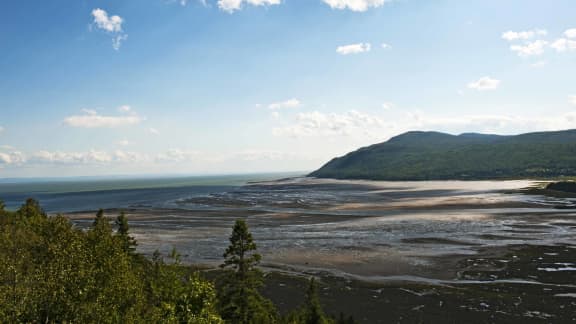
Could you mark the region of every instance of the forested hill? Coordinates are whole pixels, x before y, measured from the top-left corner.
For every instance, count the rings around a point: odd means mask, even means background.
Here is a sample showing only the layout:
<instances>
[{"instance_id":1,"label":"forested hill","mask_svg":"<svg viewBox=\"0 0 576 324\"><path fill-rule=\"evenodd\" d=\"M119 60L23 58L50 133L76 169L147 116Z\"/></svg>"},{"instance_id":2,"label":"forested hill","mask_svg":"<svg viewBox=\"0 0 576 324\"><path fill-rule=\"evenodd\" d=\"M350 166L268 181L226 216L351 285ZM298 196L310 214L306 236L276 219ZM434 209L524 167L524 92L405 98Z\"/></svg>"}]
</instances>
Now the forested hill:
<instances>
[{"instance_id":1,"label":"forested hill","mask_svg":"<svg viewBox=\"0 0 576 324\"><path fill-rule=\"evenodd\" d=\"M386 142L365 147L341 157L332 160L308 176L323 178L387 180L447 180L525 178L556 177L561 176L576 176L576 130L530 133L513 136L505 136L470 133L461 134L457 136L438 132L424 132L416 131L408 132L392 138Z\"/></svg>"}]
</instances>

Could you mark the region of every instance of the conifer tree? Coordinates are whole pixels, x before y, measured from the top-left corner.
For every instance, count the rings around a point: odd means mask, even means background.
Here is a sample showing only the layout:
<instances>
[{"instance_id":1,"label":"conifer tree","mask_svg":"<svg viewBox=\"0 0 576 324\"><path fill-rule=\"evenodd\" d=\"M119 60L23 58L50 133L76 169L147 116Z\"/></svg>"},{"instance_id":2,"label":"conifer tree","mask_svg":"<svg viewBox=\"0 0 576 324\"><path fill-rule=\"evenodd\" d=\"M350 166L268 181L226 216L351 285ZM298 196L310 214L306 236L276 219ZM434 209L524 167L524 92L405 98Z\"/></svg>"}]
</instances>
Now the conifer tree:
<instances>
[{"instance_id":1,"label":"conifer tree","mask_svg":"<svg viewBox=\"0 0 576 324\"><path fill-rule=\"evenodd\" d=\"M124 211L122 211L116 220L116 224L118 228L117 234L122 241L122 244L125 252L130 253L134 252L137 244L133 237L129 235L129 227L127 218Z\"/></svg>"},{"instance_id":2,"label":"conifer tree","mask_svg":"<svg viewBox=\"0 0 576 324\"><path fill-rule=\"evenodd\" d=\"M302 322L306 324L326 324L331 322L325 315L321 305L319 299L317 291L317 285L314 278L310 278L309 285L306 295Z\"/></svg>"},{"instance_id":3,"label":"conifer tree","mask_svg":"<svg viewBox=\"0 0 576 324\"><path fill-rule=\"evenodd\" d=\"M17 212L21 217L26 218L31 218L39 216L44 217L46 217L46 213L44 211L41 207L38 201L32 198L28 198L26 201Z\"/></svg>"},{"instance_id":4,"label":"conifer tree","mask_svg":"<svg viewBox=\"0 0 576 324\"><path fill-rule=\"evenodd\" d=\"M233 231L230 237L230 244L224 255L225 260L221 267L225 269L231 269L225 276L219 298L221 315L227 321L231 323L247 324L250 323L272 323L276 322L277 316L276 310L270 300L263 297L258 290L263 284L263 274L255 267L259 264L261 257L256 251L257 247L245 221L243 220L237 220L233 228Z\"/></svg>"}]
</instances>

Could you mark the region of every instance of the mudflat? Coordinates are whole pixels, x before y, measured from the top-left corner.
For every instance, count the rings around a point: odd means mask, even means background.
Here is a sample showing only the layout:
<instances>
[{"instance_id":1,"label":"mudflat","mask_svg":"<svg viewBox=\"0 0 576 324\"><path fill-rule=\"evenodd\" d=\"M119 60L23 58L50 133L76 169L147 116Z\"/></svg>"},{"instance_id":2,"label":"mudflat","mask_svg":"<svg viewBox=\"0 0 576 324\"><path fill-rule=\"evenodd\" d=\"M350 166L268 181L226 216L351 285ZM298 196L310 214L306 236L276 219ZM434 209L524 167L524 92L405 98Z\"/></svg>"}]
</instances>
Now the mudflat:
<instances>
[{"instance_id":1,"label":"mudflat","mask_svg":"<svg viewBox=\"0 0 576 324\"><path fill-rule=\"evenodd\" d=\"M170 203L170 208L132 207L125 209L141 252L150 254L157 249L167 253L173 246L180 251L185 262L210 268L221 262L232 224L236 218L246 218L263 257L262 267L269 272L266 292L279 303L285 303L287 307L301 299L285 297L297 295L302 276L320 277L324 287L321 294L329 312L341 310L364 322L386 322L386 314L396 314L398 321L414 322L426 317L426 322L445 319L459 321L474 312L484 315L472 318L469 322L532 320L569 320L574 313L576 268L573 263L576 232L576 209L572 209L573 199L527 194L520 189L534 185L535 181L452 181L406 182L353 181L303 178L253 183L230 191L182 197ZM93 211L68 213L71 220L81 227L92 223ZM113 216L120 210L110 208L106 214Z\"/></svg>"}]
</instances>

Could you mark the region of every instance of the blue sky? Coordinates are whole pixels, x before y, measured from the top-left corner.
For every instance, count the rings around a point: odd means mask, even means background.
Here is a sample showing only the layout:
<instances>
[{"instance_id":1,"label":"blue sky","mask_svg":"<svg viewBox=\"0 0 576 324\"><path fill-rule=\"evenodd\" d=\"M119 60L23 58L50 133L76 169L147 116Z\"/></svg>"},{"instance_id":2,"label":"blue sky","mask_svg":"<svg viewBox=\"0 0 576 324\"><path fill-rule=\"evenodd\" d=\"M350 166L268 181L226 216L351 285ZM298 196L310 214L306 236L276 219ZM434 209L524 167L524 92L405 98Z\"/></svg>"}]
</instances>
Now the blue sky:
<instances>
[{"instance_id":1,"label":"blue sky","mask_svg":"<svg viewBox=\"0 0 576 324\"><path fill-rule=\"evenodd\" d=\"M113 174L230 173L313 170L331 158L366 145L380 142L408 130L434 130L452 133L473 132L512 134L524 132L576 128L576 22L573 15L576 8L574 0L529 1L385 0L109 0L62 0L40 1L7 0L0 2L0 177L104 175Z\"/></svg>"}]
</instances>

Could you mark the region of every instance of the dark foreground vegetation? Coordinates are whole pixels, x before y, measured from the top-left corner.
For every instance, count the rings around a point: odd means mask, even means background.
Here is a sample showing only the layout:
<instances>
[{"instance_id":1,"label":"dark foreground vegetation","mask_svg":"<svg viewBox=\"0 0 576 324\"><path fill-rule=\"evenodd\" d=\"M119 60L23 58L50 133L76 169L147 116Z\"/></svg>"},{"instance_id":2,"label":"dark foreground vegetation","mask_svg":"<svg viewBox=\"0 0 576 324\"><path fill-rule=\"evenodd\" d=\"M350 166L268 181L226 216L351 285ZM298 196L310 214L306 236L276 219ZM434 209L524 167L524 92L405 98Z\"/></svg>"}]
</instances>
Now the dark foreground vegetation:
<instances>
[{"instance_id":1,"label":"dark foreground vegetation","mask_svg":"<svg viewBox=\"0 0 576 324\"><path fill-rule=\"evenodd\" d=\"M5 323L173 323L331 323L336 322L325 316L320 306L314 281L310 281L306 290L301 291L301 304L282 318L272 302L260 294L263 283L263 274L256 267L261 259L245 222L239 219L234 226L222 268L214 282L206 279L201 273L181 264L176 250L166 259L156 252L150 260L135 252L136 243L129 233L128 223L124 214L120 214L112 225L100 210L91 226L88 230L77 229L63 216L48 217L36 201L29 199L18 211L8 212L0 202L0 322Z\"/></svg>"},{"instance_id":2,"label":"dark foreground vegetation","mask_svg":"<svg viewBox=\"0 0 576 324\"><path fill-rule=\"evenodd\" d=\"M386 142L359 149L344 156L332 160L318 170L309 175L314 177L344 179L399 180L472 180L522 178L546 178L576 175L576 130L531 133L514 136L505 136L478 134L464 134L457 136L436 132L409 132L395 137Z\"/></svg>"}]
</instances>

